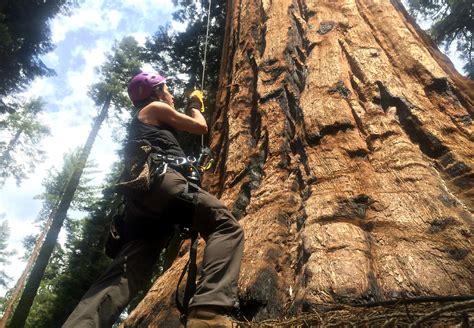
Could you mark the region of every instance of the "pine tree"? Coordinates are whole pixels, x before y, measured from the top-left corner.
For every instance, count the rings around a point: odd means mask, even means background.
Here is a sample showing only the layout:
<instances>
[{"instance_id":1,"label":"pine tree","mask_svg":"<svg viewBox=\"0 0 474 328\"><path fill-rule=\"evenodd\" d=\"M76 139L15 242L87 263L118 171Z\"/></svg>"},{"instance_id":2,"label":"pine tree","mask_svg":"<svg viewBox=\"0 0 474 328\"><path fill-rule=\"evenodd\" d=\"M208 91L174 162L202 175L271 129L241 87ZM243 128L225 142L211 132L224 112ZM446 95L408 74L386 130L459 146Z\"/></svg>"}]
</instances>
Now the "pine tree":
<instances>
[{"instance_id":1,"label":"pine tree","mask_svg":"<svg viewBox=\"0 0 474 328\"><path fill-rule=\"evenodd\" d=\"M6 101L6 96L10 96L19 91L24 90L35 77L50 76L54 74L53 70L47 67L39 57L53 49L49 20L59 13L66 13L77 4L76 0L30 1L24 0L0 1L0 74L1 78L0 83L0 113L15 112L18 102Z\"/></svg>"},{"instance_id":2,"label":"pine tree","mask_svg":"<svg viewBox=\"0 0 474 328\"><path fill-rule=\"evenodd\" d=\"M26 266L18 280L8 300L5 311L0 324L1 328L5 326L11 315L13 310L17 303L18 299L24 288L31 271L37 261L54 218L52 215L60 202L68 183L77 165L79 158L80 150L65 155L62 170L50 169L48 177L44 178L43 185L46 191L38 197L43 200L42 208L37 218L37 222L40 226L40 233L35 236L29 236L25 238L24 243L26 249L25 260L27 260ZM72 202L72 207L78 209L84 206L83 204L93 198L94 194L94 189L87 185L90 181L86 173L81 178L75 197ZM49 269L50 274L55 270ZM60 246L57 252L61 252ZM45 261L43 258L39 261Z\"/></svg>"},{"instance_id":3,"label":"pine tree","mask_svg":"<svg viewBox=\"0 0 474 328\"><path fill-rule=\"evenodd\" d=\"M49 259L55 246L58 235L60 231L74 195L96 137L102 124L106 118L111 104L117 109L122 108L124 99L126 99L124 95L125 86L129 79L130 73L138 71L140 63L135 57L135 49L137 49L137 43L130 38L126 38L113 49L113 53L109 56L107 62L103 65L99 71L102 76L102 81L92 86L90 94L97 104L102 106L100 112L95 120L91 131L80 154L78 162L65 188L60 201L57 206L53 211L51 217L51 225L45 238L44 244L41 249L38 256L22 295L9 324L10 327L19 327L24 325L46 268Z\"/></svg>"},{"instance_id":4,"label":"pine tree","mask_svg":"<svg viewBox=\"0 0 474 328\"><path fill-rule=\"evenodd\" d=\"M105 101L99 116L95 120L94 125L82 150L75 168L63 192L61 199L55 208L51 213L51 222L43 244L31 272L27 283L10 322L8 327L20 327L24 326L25 322L49 260L57 240L60 231L82 174L92 147L101 125L105 119L110 102L110 98Z\"/></svg>"},{"instance_id":5,"label":"pine tree","mask_svg":"<svg viewBox=\"0 0 474 328\"><path fill-rule=\"evenodd\" d=\"M32 173L36 165L42 161L45 153L40 147L40 142L44 137L49 135L50 131L48 127L40 121L38 116L44 109L44 103L39 97L25 102L17 112L8 115L4 120L0 122L6 141L0 142L0 188L5 182L7 178L14 177L18 185L26 177L28 173Z\"/></svg>"},{"instance_id":6,"label":"pine tree","mask_svg":"<svg viewBox=\"0 0 474 328\"><path fill-rule=\"evenodd\" d=\"M3 220L0 224L0 267L2 267L10 263L9 258L16 252L8 249L8 240L10 236L10 228L7 220ZM12 279L8 275L3 268L0 268L0 286L7 287L8 282Z\"/></svg>"},{"instance_id":7,"label":"pine tree","mask_svg":"<svg viewBox=\"0 0 474 328\"><path fill-rule=\"evenodd\" d=\"M117 205L115 195L111 194L106 188L101 198L88 203L85 210L88 214L82 220L70 220L66 221L67 236L64 245L63 265L58 269L54 270L54 275L48 280L43 279L42 286L47 284L48 288L41 287L31 309L31 312L24 327L60 327L93 281L101 274L110 261L105 255L103 251L105 239L108 231L111 218ZM108 181L117 181L116 173L112 178L108 177ZM53 271L50 262L47 269Z\"/></svg>"}]
</instances>

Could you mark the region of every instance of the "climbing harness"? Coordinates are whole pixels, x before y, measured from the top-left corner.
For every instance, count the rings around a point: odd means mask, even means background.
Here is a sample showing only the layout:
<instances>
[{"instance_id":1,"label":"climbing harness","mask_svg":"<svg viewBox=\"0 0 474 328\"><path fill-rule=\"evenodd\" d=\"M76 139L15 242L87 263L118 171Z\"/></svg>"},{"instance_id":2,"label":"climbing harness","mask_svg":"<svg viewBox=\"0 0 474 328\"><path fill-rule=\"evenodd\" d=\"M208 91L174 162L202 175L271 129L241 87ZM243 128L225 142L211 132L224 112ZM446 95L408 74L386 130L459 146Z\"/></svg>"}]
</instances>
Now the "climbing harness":
<instances>
[{"instance_id":1,"label":"climbing harness","mask_svg":"<svg viewBox=\"0 0 474 328\"><path fill-rule=\"evenodd\" d=\"M125 201L122 196L118 205L116 205L114 211L115 213L112 218L108 235L105 244L105 252L107 256L113 259L117 256L121 248L124 244L123 235L123 231L125 222L124 219L124 211Z\"/></svg>"},{"instance_id":2,"label":"climbing harness","mask_svg":"<svg viewBox=\"0 0 474 328\"><path fill-rule=\"evenodd\" d=\"M151 160L153 164L151 173L154 177L158 177L166 173L167 168L169 167L174 169L181 173L188 181L194 183L199 186L201 185L202 173L209 165L209 164L205 162L201 162L196 158L191 156L185 157L179 157L163 155L158 153L150 153ZM201 158L205 156L203 152L202 152L199 158ZM202 161L207 160L203 158Z\"/></svg>"}]
</instances>

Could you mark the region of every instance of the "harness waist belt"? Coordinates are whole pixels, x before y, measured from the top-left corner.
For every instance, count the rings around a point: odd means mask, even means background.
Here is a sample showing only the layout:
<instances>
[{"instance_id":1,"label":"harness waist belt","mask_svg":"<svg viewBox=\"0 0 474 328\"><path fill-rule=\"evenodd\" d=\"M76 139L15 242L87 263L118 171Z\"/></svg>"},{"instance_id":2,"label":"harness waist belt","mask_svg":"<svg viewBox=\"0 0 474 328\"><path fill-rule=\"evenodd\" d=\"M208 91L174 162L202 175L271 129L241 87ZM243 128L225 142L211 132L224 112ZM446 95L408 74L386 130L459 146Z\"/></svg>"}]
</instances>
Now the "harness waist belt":
<instances>
[{"instance_id":1,"label":"harness waist belt","mask_svg":"<svg viewBox=\"0 0 474 328\"><path fill-rule=\"evenodd\" d=\"M153 161L163 161L171 165L179 166L189 164L194 165L197 161L195 157L190 156L186 157L178 157L174 156L164 155L157 153L152 153L150 156Z\"/></svg>"},{"instance_id":2,"label":"harness waist belt","mask_svg":"<svg viewBox=\"0 0 474 328\"><path fill-rule=\"evenodd\" d=\"M160 153L153 153L150 155L152 161L156 163L162 163L162 165L156 165L152 171L152 175L159 176L166 173L168 166L175 169L182 174L189 181L199 185L201 184L201 176L199 170L196 165L197 163L197 159L191 156L185 157L180 157L158 154Z\"/></svg>"}]
</instances>

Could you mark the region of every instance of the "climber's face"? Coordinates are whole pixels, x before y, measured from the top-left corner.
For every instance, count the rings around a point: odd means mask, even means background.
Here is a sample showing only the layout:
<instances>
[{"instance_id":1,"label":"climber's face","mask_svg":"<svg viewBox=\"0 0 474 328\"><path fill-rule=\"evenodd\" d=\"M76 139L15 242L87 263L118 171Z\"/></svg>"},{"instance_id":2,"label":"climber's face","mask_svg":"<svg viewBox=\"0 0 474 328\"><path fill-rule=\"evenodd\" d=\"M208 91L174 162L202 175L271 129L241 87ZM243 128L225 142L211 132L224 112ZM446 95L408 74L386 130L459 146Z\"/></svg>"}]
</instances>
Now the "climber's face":
<instances>
[{"instance_id":1,"label":"climber's face","mask_svg":"<svg viewBox=\"0 0 474 328\"><path fill-rule=\"evenodd\" d=\"M174 108L174 98L171 93L167 85L165 84L163 84L163 86L157 89L157 93L156 94L158 99L166 103L172 107Z\"/></svg>"}]
</instances>

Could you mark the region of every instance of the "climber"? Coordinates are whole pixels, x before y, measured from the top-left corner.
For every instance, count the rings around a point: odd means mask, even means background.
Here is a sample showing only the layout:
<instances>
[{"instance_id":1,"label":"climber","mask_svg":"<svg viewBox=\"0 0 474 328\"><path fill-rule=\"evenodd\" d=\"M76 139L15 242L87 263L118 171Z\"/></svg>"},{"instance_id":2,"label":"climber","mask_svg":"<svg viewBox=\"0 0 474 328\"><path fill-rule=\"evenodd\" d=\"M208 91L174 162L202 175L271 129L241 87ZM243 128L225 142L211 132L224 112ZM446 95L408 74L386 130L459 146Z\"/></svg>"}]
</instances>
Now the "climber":
<instances>
[{"instance_id":1,"label":"climber","mask_svg":"<svg viewBox=\"0 0 474 328\"><path fill-rule=\"evenodd\" d=\"M160 169L147 169L140 172L156 172L154 176L149 176L149 186L143 184L138 187L132 183L125 194L126 201L122 234L123 243L109 268L90 288L62 327L111 327L131 299L150 282L153 266L162 250L167 244L174 230L175 225L185 226L198 232L206 242L200 275L194 296L190 299L186 327L232 327L232 320L226 314L237 304L237 285L243 248L243 232L239 224L222 202L196 185L186 179L188 174L187 159L176 138L176 129L194 134L205 134L207 130L207 123L200 111L204 109L202 98L199 93L194 93L187 108L187 115L175 110L173 97L166 83L166 78L157 74L142 72L132 78L128 87L128 94L137 111L130 124L128 140L132 143L137 142L142 149L150 149ZM136 167L135 162L132 166L125 163L125 167ZM122 186L128 182L121 181ZM132 173L124 175L130 177Z\"/></svg>"}]
</instances>

